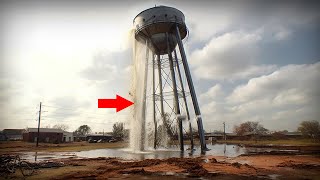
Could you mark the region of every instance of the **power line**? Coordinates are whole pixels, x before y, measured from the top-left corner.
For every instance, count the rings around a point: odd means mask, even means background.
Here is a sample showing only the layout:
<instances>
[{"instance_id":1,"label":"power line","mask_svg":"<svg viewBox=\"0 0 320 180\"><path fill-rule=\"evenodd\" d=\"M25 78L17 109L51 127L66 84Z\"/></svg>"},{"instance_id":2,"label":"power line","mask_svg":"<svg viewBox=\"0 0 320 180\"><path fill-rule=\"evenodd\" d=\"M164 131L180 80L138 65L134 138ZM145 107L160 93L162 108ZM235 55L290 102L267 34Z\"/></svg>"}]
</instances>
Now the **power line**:
<instances>
[{"instance_id":1,"label":"power line","mask_svg":"<svg viewBox=\"0 0 320 180\"><path fill-rule=\"evenodd\" d=\"M49 105L42 105L45 107L54 108L65 109L74 110L79 108L82 106L74 107L67 107L69 108L55 106Z\"/></svg>"},{"instance_id":2,"label":"power line","mask_svg":"<svg viewBox=\"0 0 320 180\"><path fill-rule=\"evenodd\" d=\"M62 123L78 123L76 122L91 124L91 123L98 124L109 125L115 123L111 121L103 122L94 122L88 121L70 120L66 120L62 117L65 115L66 116L80 116L78 119L98 120L102 120L105 118L110 118L114 119L114 117L107 117L106 116L111 114L100 114L89 112L81 112L81 114L79 113L78 107L73 107L69 108L56 106L46 105L42 104L41 106L43 107L50 108L55 108L52 113L48 114L45 116L41 116L41 120L50 120L59 121ZM92 117L80 117L84 115L88 115ZM49 111L41 111L44 112L51 112ZM70 112L71 111L78 111L78 112ZM66 113L69 111L70 113ZM115 115L110 115L113 116Z\"/></svg>"},{"instance_id":3,"label":"power line","mask_svg":"<svg viewBox=\"0 0 320 180\"><path fill-rule=\"evenodd\" d=\"M46 120L55 120L59 121L57 120L63 121L67 121L64 119L62 119L63 117L58 118L60 117L55 118L57 117L49 117L47 116L43 119ZM101 118L83 117L85 118L81 117L83 118L77 118L79 119L83 119L98 120L105 120ZM77 121L76 119L75 121Z\"/></svg>"},{"instance_id":4,"label":"power line","mask_svg":"<svg viewBox=\"0 0 320 180\"><path fill-rule=\"evenodd\" d=\"M68 112L54 112L50 114L46 114L46 116L52 117L56 117L71 116L87 116L87 117L89 116L95 118L101 119L106 118L115 118L113 114L105 114L105 115L93 113L81 112L82 113Z\"/></svg>"},{"instance_id":5,"label":"power line","mask_svg":"<svg viewBox=\"0 0 320 180\"><path fill-rule=\"evenodd\" d=\"M42 105L42 106L54 108L57 108L56 111L59 110L67 110L67 111L71 110L75 110L75 109L60 107L54 106ZM88 112L83 112L86 114L87 114L99 115L104 116L108 114L103 114ZM56 114L57 113L62 114L59 112L53 112ZM78 111L77 109L76 111Z\"/></svg>"},{"instance_id":6,"label":"power line","mask_svg":"<svg viewBox=\"0 0 320 180\"><path fill-rule=\"evenodd\" d=\"M111 122L106 122L102 123L104 122L99 122L85 121L73 120L75 121L71 120L65 120L62 122L60 123L71 123L78 122L90 124L90 123L99 124L106 124L104 125L115 123L110 121Z\"/></svg>"}]
</instances>

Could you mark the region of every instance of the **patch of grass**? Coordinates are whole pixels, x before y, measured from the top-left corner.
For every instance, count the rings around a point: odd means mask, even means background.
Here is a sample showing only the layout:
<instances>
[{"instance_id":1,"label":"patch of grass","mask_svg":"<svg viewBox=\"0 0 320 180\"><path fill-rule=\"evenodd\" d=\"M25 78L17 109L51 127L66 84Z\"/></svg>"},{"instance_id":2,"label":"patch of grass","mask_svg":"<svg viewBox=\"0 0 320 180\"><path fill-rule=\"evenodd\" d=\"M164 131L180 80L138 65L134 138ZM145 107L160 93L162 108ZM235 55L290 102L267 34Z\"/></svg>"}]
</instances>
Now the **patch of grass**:
<instances>
[{"instance_id":1,"label":"patch of grass","mask_svg":"<svg viewBox=\"0 0 320 180\"><path fill-rule=\"evenodd\" d=\"M258 141L252 140L235 140L219 141L216 142L220 143L224 143L237 144L254 145L283 145L300 146L320 146L320 143L315 141L311 139L289 139L287 140L256 140Z\"/></svg>"},{"instance_id":2,"label":"patch of grass","mask_svg":"<svg viewBox=\"0 0 320 180\"><path fill-rule=\"evenodd\" d=\"M35 143L24 142L20 141L9 141L5 142L1 142L0 145L0 153L5 154L18 152L35 151L60 152L65 151L67 152L72 151L80 151L96 149L116 148L120 148L127 147L128 143L124 142L106 143L97 143L79 142L67 143L57 144L43 143L39 143L39 148L38 146L37 148Z\"/></svg>"},{"instance_id":3,"label":"patch of grass","mask_svg":"<svg viewBox=\"0 0 320 180\"><path fill-rule=\"evenodd\" d=\"M256 140L258 141L252 140L228 140L226 141L222 140L218 140L217 143L224 143L235 144L254 145L281 145L300 146L320 146L320 142L312 139L289 139L287 140ZM198 146L201 144L199 140L200 139L194 139L194 145ZM173 145L179 146L179 143L176 139L175 141L171 141L170 144ZM185 140L184 143L186 145L190 145L190 141L189 140ZM213 143L209 140L206 140L207 145Z\"/></svg>"}]
</instances>

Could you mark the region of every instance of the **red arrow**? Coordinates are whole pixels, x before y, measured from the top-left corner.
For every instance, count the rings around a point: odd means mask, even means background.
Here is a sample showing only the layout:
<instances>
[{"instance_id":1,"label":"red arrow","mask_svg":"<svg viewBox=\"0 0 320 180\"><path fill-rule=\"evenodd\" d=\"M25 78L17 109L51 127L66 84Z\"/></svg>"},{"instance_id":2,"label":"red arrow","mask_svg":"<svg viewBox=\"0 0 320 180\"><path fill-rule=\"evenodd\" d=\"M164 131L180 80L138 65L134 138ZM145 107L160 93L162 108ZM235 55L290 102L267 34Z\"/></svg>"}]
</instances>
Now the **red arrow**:
<instances>
[{"instance_id":1,"label":"red arrow","mask_svg":"<svg viewBox=\"0 0 320 180\"><path fill-rule=\"evenodd\" d=\"M98 108L116 108L116 112L118 112L134 104L134 103L118 95L116 95L116 99L98 99Z\"/></svg>"}]
</instances>

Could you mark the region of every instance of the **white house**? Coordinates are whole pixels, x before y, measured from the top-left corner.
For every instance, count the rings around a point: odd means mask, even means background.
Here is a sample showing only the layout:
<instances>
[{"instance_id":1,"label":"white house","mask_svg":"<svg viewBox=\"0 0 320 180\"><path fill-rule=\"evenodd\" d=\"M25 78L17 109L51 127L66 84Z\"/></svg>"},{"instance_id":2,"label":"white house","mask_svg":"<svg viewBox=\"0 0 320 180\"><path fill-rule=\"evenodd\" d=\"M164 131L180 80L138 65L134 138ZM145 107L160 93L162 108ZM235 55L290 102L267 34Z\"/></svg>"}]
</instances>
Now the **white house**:
<instances>
[{"instance_id":1,"label":"white house","mask_svg":"<svg viewBox=\"0 0 320 180\"><path fill-rule=\"evenodd\" d=\"M66 142L73 142L74 140L73 133L71 132L63 131L63 140L61 141Z\"/></svg>"}]
</instances>

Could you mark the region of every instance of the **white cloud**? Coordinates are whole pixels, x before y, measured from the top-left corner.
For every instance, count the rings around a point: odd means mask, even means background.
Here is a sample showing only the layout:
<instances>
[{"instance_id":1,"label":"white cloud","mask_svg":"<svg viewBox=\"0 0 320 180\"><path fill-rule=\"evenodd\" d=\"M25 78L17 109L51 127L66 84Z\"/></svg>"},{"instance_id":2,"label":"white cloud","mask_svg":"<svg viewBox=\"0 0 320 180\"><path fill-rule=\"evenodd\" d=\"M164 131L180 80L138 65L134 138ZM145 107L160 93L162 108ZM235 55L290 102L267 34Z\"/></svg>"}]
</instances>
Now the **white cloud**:
<instances>
[{"instance_id":1,"label":"white cloud","mask_svg":"<svg viewBox=\"0 0 320 180\"><path fill-rule=\"evenodd\" d=\"M233 125L246 121L257 121L263 124L264 126L273 130L279 130L284 129L295 130L300 122L304 120L318 120L320 114L318 110L320 99L319 97L320 89L316 82L320 82L320 62L314 64L292 65L288 65L280 68L271 74L250 79L246 84L240 85L233 90L229 95L222 96L222 99L216 99L207 95L218 87L214 86L211 89L200 96L209 99L208 104L203 104L202 108L204 116L204 120L210 125L220 124L225 120L230 126L229 131L232 130Z\"/></svg>"},{"instance_id":2,"label":"white cloud","mask_svg":"<svg viewBox=\"0 0 320 180\"><path fill-rule=\"evenodd\" d=\"M207 12L206 11L202 11L189 17L188 21L190 32L192 32L192 35L190 41L197 42L207 41L207 39L212 37L214 35L222 32L229 27L232 21L232 19L229 14L227 14L219 13L214 16L208 16ZM204 22L211 22L209 23L199 23L199 21Z\"/></svg>"},{"instance_id":3,"label":"white cloud","mask_svg":"<svg viewBox=\"0 0 320 180\"><path fill-rule=\"evenodd\" d=\"M262 76L257 78L250 79L246 85L242 85L236 88L233 92L227 99L231 102L244 102L253 99L269 97L276 98L276 100L279 104L279 99L283 99L282 101L292 98L293 99L298 99L300 98L289 97L288 92L293 96L297 97L301 93L309 96L309 95L313 96L319 92L319 88L315 84L314 82L319 82L320 78L320 62L315 64L295 65L288 65L283 67L269 75ZM285 92L286 95L279 94Z\"/></svg>"},{"instance_id":4,"label":"white cloud","mask_svg":"<svg viewBox=\"0 0 320 180\"><path fill-rule=\"evenodd\" d=\"M275 69L276 65L255 65L258 52L259 52L258 43L262 39L261 35L257 32L247 33L239 31L240 32L233 32L224 34L218 37L212 39L204 48L195 50L190 57L190 63L194 70L196 77L205 79L218 80L223 80L228 79L230 80L243 79L269 73Z\"/></svg>"},{"instance_id":5,"label":"white cloud","mask_svg":"<svg viewBox=\"0 0 320 180\"><path fill-rule=\"evenodd\" d=\"M92 64L84 69L80 74L85 78L89 80L96 81L110 81L117 77L116 74L119 73L118 66L114 65L117 63L115 63L118 59L117 54L121 54L125 52L120 51L122 52L116 53L110 52L104 53L100 53L94 56L93 59ZM129 59L129 57L126 58Z\"/></svg>"},{"instance_id":6,"label":"white cloud","mask_svg":"<svg viewBox=\"0 0 320 180\"><path fill-rule=\"evenodd\" d=\"M291 36L292 32L290 30L283 28L281 29L277 32L275 34L275 38L278 40L283 40L287 39Z\"/></svg>"},{"instance_id":7,"label":"white cloud","mask_svg":"<svg viewBox=\"0 0 320 180\"><path fill-rule=\"evenodd\" d=\"M202 101L206 101L208 99L218 99L222 96L224 96L224 91L223 93L222 86L219 84L217 84L212 87L206 92L200 95L200 100Z\"/></svg>"},{"instance_id":8,"label":"white cloud","mask_svg":"<svg viewBox=\"0 0 320 180\"><path fill-rule=\"evenodd\" d=\"M320 15L318 9L320 4L316 2L302 3L304 2L286 2L282 1L270 3L271 2L252 2L248 3L240 2L229 2L211 1L209 2L196 2L182 3L176 6L181 7L186 16L186 21L189 26L191 34L190 40L194 43L205 42L213 37L225 32L242 30L247 31L253 31L258 28L263 27L265 33L270 34L271 38L277 40L284 40L290 37L293 33L292 28L298 26L313 25L318 24Z\"/></svg>"}]
</instances>

